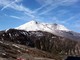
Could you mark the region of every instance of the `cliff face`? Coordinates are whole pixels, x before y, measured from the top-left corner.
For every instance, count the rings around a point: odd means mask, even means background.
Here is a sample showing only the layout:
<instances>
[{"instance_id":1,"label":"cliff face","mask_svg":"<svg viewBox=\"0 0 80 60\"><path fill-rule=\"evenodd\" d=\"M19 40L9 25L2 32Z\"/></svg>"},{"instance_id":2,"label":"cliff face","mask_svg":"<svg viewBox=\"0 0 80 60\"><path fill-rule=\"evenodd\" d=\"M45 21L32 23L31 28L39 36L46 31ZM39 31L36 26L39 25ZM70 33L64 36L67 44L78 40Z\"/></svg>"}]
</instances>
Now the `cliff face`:
<instances>
[{"instance_id":1,"label":"cliff face","mask_svg":"<svg viewBox=\"0 0 80 60\"><path fill-rule=\"evenodd\" d=\"M4 56L2 55L4 52L8 52L4 54L10 53L6 50L6 49L10 50L10 52L12 52L11 54L12 54L16 53L14 52L11 51L13 51L17 50L24 51L20 49L15 49L15 46L14 46L16 44L21 45L19 46L23 45L22 46L24 45L26 47L36 48L35 52L39 50L41 50L38 52L42 51L46 51L47 52L40 56L42 56L48 54L46 57L48 58L49 56L50 58L54 57L54 58L58 56L59 54L59 57L63 56L61 57L64 58L64 56L80 56L80 48L79 41L70 40L70 39L58 36L47 32L37 31L28 31L20 30L12 29L8 29L10 30L2 31L0 33L0 47L1 49L0 48L1 52L1 56ZM37 53L37 55L39 54L41 53ZM4 51L1 50L5 49ZM35 49L31 50L33 51ZM12 56L12 55L8 54L11 56ZM52 56L50 56L51 53ZM18 48L17 45L16 47ZM13 44L14 44L14 45L11 45ZM20 54L19 52L18 54ZM32 53L31 55L33 55ZM57 56L55 56L56 54Z\"/></svg>"}]
</instances>

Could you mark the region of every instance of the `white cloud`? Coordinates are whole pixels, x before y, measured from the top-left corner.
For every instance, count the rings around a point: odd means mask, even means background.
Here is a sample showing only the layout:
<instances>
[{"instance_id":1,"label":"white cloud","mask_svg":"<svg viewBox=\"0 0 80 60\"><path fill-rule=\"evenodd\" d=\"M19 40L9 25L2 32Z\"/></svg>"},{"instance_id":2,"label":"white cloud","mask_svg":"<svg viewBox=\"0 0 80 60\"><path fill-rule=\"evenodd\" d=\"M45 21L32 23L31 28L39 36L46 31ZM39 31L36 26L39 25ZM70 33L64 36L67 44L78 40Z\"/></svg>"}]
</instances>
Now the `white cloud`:
<instances>
[{"instance_id":1,"label":"white cloud","mask_svg":"<svg viewBox=\"0 0 80 60\"><path fill-rule=\"evenodd\" d=\"M76 3L80 0L65 0L65 2L61 4L67 6L68 6Z\"/></svg>"},{"instance_id":2,"label":"white cloud","mask_svg":"<svg viewBox=\"0 0 80 60\"><path fill-rule=\"evenodd\" d=\"M10 16L10 17L18 19L23 19L20 17L14 16Z\"/></svg>"},{"instance_id":3,"label":"white cloud","mask_svg":"<svg viewBox=\"0 0 80 60\"><path fill-rule=\"evenodd\" d=\"M38 17L32 14L30 14L26 12L23 13L29 16L32 17L33 20L35 18Z\"/></svg>"},{"instance_id":4,"label":"white cloud","mask_svg":"<svg viewBox=\"0 0 80 60\"><path fill-rule=\"evenodd\" d=\"M27 21L31 20L33 18L29 18L29 17L25 15L21 16L11 15L6 15L9 17L20 20Z\"/></svg>"},{"instance_id":5,"label":"white cloud","mask_svg":"<svg viewBox=\"0 0 80 60\"><path fill-rule=\"evenodd\" d=\"M60 3L56 3L54 4L53 4L49 6L46 7L46 11L45 9L42 13L38 14L41 15L48 13L46 12L49 12L54 9L57 8Z\"/></svg>"},{"instance_id":6,"label":"white cloud","mask_svg":"<svg viewBox=\"0 0 80 60\"><path fill-rule=\"evenodd\" d=\"M15 1L11 0L0 0L0 6L2 6L4 7L0 10L4 10L6 8L11 8L18 11L25 13L26 13L26 15L30 16L32 19L34 15L32 14L32 10L29 10L31 9L24 7L21 3L20 5L16 3L20 3L22 1L20 0L13 0Z\"/></svg>"},{"instance_id":7,"label":"white cloud","mask_svg":"<svg viewBox=\"0 0 80 60\"><path fill-rule=\"evenodd\" d=\"M69 22L69 21L73 20L79 16L80 16L80 13L76 14L65 20L65 23Z\"/></svg>"},{"instance_id":8,"label":"white cloud","mask_svg":"<svg viewBox=\"0 0 80 60\"><path fill-rule=\"evenodd\" d=\"M48 4L45 4L43 5L39 8L38 8L32 12L35 13L36 13L45 8Z\"/></svg>"},{"instance_id":9,"label":"white cloud","mask_svg":"<svg viewBox=\"0 0 80 60\"><path fill-rule=\"evenodd\" d=\"M35 0L41 4L42 2L42 5L47 4L52 4L60 2L64 2L62 4L68 5L66 4L70 5L75 3L79 1L80 0Z\"/></svg>"},{"instance_id":10,"label":"white cloud","mask_svg":"<svg viewBox=\"0 0 80 60\"><path fill-rule=\"evenodd\" d=\"M43 5L40 8L38 8L37 9L33 11L28 8L22 5L22 4L17 4L17 3L21 3L22 0L0 0L0 6L3 6L3 8L1 9L3 11L4 9L6 9L6 8L11 8L15 10L22 12L23 14L27 15L33 19L36 19L40 15L46 14L47 12L50 12L52 10L58 7L58 6L66 4L65 5L70 5L76 3L78 0L37 0L41 4ZM16 17L16 16L11 16L13 17L19 19L19 17ZM42 10L41 14L39 11L41 11ZM65 12L63 13L64 14ZM36 14L36 13L38 13ZM39 14L37 15L37 14Z\"/></svg>"},{"instance_id":11,"label":"white cloud","mask_svg":"<svg viewBox=\"0 0 80 60\"><path fill-rule=\"evenodd\" d=\"M43 12L38 15L40 15L47 14L45 13L49 12L54 9L60 6L68 6L74 4L80 0L36 0L41 4L42 1L42 6L39 8L35 10L38 11L42 9L44 9L44 11ZM48 9L45 9L46 8Z\"/></svg>"},{"instance_id":12,"label":"white cloud","mask_svg":"<svg viewBox=\"0 0 80 60\"><path fill-rule=\"evenodd\" d=\"M42 4L42 6L34 11L35 12L37 12L43 9L48 6L48 5L53 3L53 1L52 0L48 1L50 0L35 0L38 2L41 4ZM48 2L48 3L47 4L47 2Z\"/></svg>"},{"instance_id":13,"label":"white cloud","mask_svg":"<svg viewBox=\"0 0 80 60\"><path fill-rule=\"evenodd\" d=\"M13 1L9 0L0 0L0 4L1 2L0 6L1 5L5 6L0 10L4 10L6 8L11 6L11 4L15 4L17 2L21 2L18 0Z\"/></svg>"}]
</instances>

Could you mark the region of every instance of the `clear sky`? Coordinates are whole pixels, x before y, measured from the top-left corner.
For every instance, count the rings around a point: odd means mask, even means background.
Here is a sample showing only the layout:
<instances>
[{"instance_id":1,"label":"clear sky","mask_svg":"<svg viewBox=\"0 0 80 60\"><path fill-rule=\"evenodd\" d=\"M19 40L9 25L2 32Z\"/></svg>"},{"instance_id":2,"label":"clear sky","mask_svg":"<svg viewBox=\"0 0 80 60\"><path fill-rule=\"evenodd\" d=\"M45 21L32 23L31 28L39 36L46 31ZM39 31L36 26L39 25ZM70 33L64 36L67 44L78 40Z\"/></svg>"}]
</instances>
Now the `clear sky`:
<instances>
[{"instance_id":1,"label":"clear sky","mask_svg":"<svg viewBox=\"0 0 80 60\"><path fill-rule=\"evenodd\" d=\"M14 28L19 26L31 20L34 20L42 22L51 23L56 23L61 24L65 26L69 29L77 32L80 32L80 0L0 0L0 30L8 29L10 28Z\"/></svg>"}]
</instances>

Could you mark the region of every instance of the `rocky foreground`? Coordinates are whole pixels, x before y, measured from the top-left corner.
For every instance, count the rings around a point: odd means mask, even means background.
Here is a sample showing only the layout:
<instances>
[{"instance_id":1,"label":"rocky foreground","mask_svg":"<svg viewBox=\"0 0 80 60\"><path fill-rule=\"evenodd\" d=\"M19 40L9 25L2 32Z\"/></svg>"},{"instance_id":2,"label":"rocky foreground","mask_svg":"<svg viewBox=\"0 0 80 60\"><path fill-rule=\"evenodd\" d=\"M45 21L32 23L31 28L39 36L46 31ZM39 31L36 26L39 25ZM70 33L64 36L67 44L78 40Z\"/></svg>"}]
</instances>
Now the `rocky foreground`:
<instances>
[{"instance_id":1,"label":"rocky foreground","mask_svg":"<svg viewBox=\"0 0 80 60\"><path fill-rule=\"evenodd\" d=\"M58 36L52 34L47 32L37 31L28 31L20 30L12 29L8 29L10 30L0 31L0 60L64 60L69 56L75 56L79 57L80 55L80 48L79 41L74 40L70 40L70 39Z\"/></svg>"},{"instance_id":2,"label":"rocky foreground","mask_svg":"<svg viewBox=\"0 0 80 60\"><path fill-rule=\"evenodd\" d=\"M20 45L20 44L16 44L12 42L9 42L8 41L7 42L5 41L5 42L2 42L0 41L0 60L49 60L50 59L50 60L55 60L53 59L53 55L47 52L44 51L41 51L42 50L36 49L36 48L31 48L23 45ZM51 59L52 58L52 59Z\"/></svg>"}]
</instances>

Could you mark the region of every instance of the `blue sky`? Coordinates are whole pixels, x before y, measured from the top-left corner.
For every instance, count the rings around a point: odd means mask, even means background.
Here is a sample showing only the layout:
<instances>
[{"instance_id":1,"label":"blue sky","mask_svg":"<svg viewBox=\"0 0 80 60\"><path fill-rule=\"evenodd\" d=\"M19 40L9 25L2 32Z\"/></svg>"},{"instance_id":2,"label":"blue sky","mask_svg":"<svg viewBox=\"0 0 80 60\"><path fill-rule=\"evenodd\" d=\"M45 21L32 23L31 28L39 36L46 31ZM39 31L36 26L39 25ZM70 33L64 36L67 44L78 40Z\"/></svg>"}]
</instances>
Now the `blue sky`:
<instances>
[{"instance_id":1,"label":"blue sky","mask_svg":"<svg viewBox=\"0 0 80 60\"><path fill-rule=\"evenodd\" d=\"M42 22L51 23L56 23L61 24L65 26L69 29L77 32L80 32L80 0L0 0L0 30L8 29L10 28L14 28L19 26L29 21L34 20Z\"/></svg>"}]
</instances>

